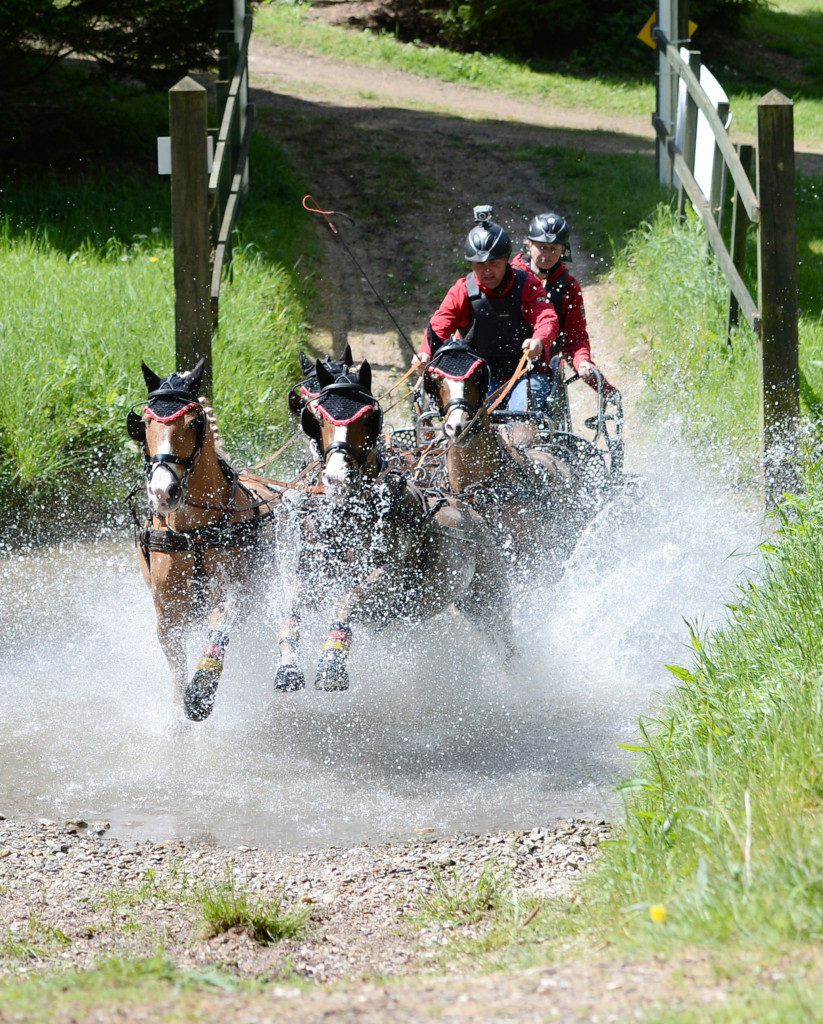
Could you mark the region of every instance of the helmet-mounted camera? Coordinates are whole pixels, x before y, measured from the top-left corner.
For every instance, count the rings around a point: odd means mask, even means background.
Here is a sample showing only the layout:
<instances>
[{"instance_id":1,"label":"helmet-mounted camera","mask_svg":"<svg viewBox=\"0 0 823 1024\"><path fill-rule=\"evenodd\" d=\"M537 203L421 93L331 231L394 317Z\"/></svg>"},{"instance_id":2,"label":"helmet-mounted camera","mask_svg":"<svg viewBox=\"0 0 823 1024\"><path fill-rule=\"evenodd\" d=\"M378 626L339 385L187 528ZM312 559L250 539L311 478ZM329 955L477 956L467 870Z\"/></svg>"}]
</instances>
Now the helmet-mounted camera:
<instances>
[{"instance_id":1,"label":"helmet-mounted camera","mask_svg":"<svg viewBox=\"0 0 823 1024\"><path fill-rule=\"evenodd\" d=\"M473 208L473 212L475 223L480 224L486 223L492 221L493 209L491 205L478 205Z\"/></svg>"}]
</instances>

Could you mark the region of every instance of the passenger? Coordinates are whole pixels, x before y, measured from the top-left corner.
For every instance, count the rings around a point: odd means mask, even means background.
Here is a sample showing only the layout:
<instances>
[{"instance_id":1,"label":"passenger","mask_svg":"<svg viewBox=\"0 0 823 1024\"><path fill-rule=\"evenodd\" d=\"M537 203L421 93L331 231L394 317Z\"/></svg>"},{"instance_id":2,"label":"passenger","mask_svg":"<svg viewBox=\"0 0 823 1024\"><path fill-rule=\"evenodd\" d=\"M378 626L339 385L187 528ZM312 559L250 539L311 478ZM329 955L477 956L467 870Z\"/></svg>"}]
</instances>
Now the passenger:
<instances>
[{"instance_id":1,"label":"passenger","mask_svg":"<svg viewBox=\"0 0 823 1024\"><path fill-rule=\"evenodd\" d=\"M422 368L441 344L457 332L466 339L471 333L471 345L490 366L490 393L508 381L515 371L524 351L537 365L537 371L519 380L508 397L507 409L521 411L529 409L528 398L531 393L531 409L541 408L549 392L550 383L547 371L549 354L559 332L558 317L540 282L528 268L512 266L509 261L512 249L510 238L504 229L492 220L492 207L480 206L474 208L475 222L465 241L465 255L471 266L471 272L452 286L431 318L417 360Z\"/></svg>"},{"instance_id":2,"label":"passenger","mask_svg":"<svg viewBox=\"0 0 823 1024\"><path fill-rule=\"evenodd\" d=\"M581 286L564 264L572 261L568 224L564 218L555 212L537 214L530 223L527 240L527 251L517 254L512 261L512 266L529 271L539 278L558 316L560 332L553 354L560 353L587 384L596 389L597 385L591 353ZM614 394L616 390L603 376L603 393L606 398Z\"/></svg>"}]
</instances>

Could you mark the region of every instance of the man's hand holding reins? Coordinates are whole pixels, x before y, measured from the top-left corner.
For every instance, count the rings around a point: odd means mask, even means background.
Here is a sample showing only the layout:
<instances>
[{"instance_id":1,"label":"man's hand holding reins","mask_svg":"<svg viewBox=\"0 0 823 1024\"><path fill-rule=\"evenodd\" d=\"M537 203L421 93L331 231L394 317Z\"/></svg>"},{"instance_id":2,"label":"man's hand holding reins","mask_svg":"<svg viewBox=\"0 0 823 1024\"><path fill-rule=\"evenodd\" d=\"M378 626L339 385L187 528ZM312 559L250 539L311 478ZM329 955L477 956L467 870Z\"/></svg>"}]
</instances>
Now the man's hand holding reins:
<instances>
[{"instance_id":1,"label":"man's hand holding reins","mask_svg":"<svg viewBox=\"0 0 823 1024\"><path fill-rule=\"evenodd\" d=\"M522 348L523 352L527 355L530 360L535 361L539 359L543 353L543 343L541 339L533 337L526 339L523 343Z\"/></svg>"}]
</instances>

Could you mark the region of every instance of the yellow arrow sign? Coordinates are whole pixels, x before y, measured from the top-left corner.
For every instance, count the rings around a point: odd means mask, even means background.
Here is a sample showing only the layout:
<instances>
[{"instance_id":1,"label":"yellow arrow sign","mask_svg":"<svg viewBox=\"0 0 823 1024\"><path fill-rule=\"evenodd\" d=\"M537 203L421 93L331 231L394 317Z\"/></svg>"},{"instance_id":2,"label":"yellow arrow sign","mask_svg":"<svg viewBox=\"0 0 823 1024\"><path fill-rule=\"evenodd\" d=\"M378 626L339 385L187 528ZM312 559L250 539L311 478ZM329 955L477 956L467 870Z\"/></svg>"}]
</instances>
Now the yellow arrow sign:
<instances>
[{"instance_id":1,"label":"yellow arrow sign","mask_svg":"<svg viewBox=\"0 0 823 1024\"><path fill-rule=\"evenodd\" d=\"M650 17L643 27L637 37L639 39L652 49L657 49L657 45L652 36L652 29L658 19L655 11ZM696 23L690 20L688 24L689 35L692 36L698 27Z\"/></svg>"}]
</instances>

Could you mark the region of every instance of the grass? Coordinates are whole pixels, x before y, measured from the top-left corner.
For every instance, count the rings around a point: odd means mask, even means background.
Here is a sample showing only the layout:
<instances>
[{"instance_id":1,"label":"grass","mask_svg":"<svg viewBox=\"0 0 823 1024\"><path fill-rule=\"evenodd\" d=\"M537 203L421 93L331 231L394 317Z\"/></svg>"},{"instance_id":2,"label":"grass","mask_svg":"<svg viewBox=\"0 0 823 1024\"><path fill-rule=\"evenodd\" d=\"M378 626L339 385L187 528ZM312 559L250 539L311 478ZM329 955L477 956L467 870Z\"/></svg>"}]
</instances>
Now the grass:
<instances>
[{"instance_id":1,"label":"grass","mask_svg":"<svg viewBox=\"0 0 823 1024\"><path fill-rule=\"evenodd\" d=\"M44 921L36 911L30 911L25 928L20 930L7 929L0 937L0 956L22 962L33 961L44 962L53 958L60 947L70 944L70 940L63 930Z\"/></svg>"},{"instance_id":2,"label":"grass","mask_svg":"<svg viewBox=\"0 0 823 1024\"><path fill-rule=\"evenodd\" d=\"M194 898L199 910L204 936L211 937L234 928L247 929L257 942L264 944L273 944L283 938L297 936L306 928L309 916L308 908L283 909L281 894L272 899L252 896L245 888L237 885L233 872L227 867L224 877L219 883L202 885L195 891Z\"/></svg>"},{"instance_id":3,"label":"grass","mask_svg":"<svg viewBox=\"0 0 823 1024\"><path fill-rule=\"evenodd\" d=\"M418 912L420 921L433 921L456 925L469 924L476 925L496 914L511 898L512 887L510 875L491 862L484 865L476 882L470 882L461 877L455 868L445 877L437 866L430 869L431 886L428 891L418 895Z\"/></svg>"},{"instance_id":4,"label":"grass","mask_svg":"<svg viewBox=\"0 0 823 1024\"><path fill-rule=\"evenodd\" d=\"M260 6L255 15L255 33L269 41L373 66L391 67L443 80L526 96L566 109L591 105L604 112L643 115L653 103L653 82L583 79L548 70L534 71L523 62L499 56L476 53L460 53L441 47L399 42L392 34L352 30L329 25L310 16L309 5L277 0Z\"/></svg>"},{"instance_id":5,"label":"grass","mask_svg":"<svg viewBox=\"0 0 823 1024\"><path fill-rule=\"evenodd\" d=\"M364 64L396 68L442 80L504 92L514 96L531 98L561 110L582 107L608 114L647 116L654 106L653 88L654 58L650 49L647 77L585 75L538 62L527 63L492 54L458 53L441 47L400 42L393 34L345 29L311 18L309 5L286 0L261 5L255 16L255 32L273 42ZM706 40L716 51L716 63L709 53L703 58L729 93L735 132L754 133L757 98L776 86L796 101L795 136L799 145L823 145L823 81L819 55L823 50L823 20L813 0L780 0L767 11L758 12L739 36L726 40ZM790 49L800 67L793 64L780 73L775 67L774 55Z\"/></svg>"},{"instance_id":6,"label":"grass","mask_svg":"<svg viewBox=\"0 0 823 1024\"><path fill-rule=\"evenodd\" d=\"M418 892L414 911L409 914L409 922L415 927L441 930L449 940L444 952L447 958L457 952L473 956L497 952L517 944L523 929L535 919L542 905L535 897L520 897L513 886L510 873L492 860L484 864L478 878L469 880L455 869L446 875L436 866L430 867L430 884L426 890Z\"/></svg>"},{"instance_id":7,"label":"grass","mask_svg":"<svg viewBox=\"0 0 823 1024\"><path fill-rule=\"evenodd\" d=\"M743 322L729 347L724 342L727 293L725 282L714 261L707 258L705 235L699 222L692 215L681 225L669 206L661 206L650 220L635 231L615 261L614 278L619 288L621 313L628 331L644 339L650 349L645 371L648 386L644 398L645 407L659 422L675 418L709 459L728 462L739 456L741 477L750 479L758 467L758 347L756 339ZM823 219L819 202L820 180L798 176L798 252L801 257L798 285L801 412L813 421L820 416L823 399ZM750 280L750 290L756 295L756 285Z\"/></svg>"},{"instance_id":8,"label":"grass","mask_svg":"<svg viewBox=\"0 0 823 1024\"><path fill-rule=\"evenodd\" d=\"M137 1007L154 1006L174 1007L181 1016L174 1018L187 1020L208 1019L199 1013L199 997L213 998L212 993L254 993L262 987L257 983L239 978L230 972L214 966L191 970L178 970L162 949L147 958L109 957L98 960L93 968L30 976L23 980L0 980L0 1021L23 1024L50 1024L56 1019L90 1020L91 1015L112 1012L118 1014L132 1013Z\"/></svg>"},{"instance_id":9,"label":"grass","mask_svg":"<svg viewBox=\"0 0 823 1024\"><path fill-rule=\"evenodd\" d=\"M84 520L93 522L115 509L140 465L124 427L125 411L144 394L139 365L142 358L160 373L174 369L173 277L168 182L134 169L113 176L104 169L65 177L22 169L4 186L0 244L5 296L0 321L0 356L6 369L0 382L0 498L9 510L5 523L13 529L30 518L44 531L51 520L31 514L43 506L70 511L82 506ZM224 438L239 461L266 455L282 438L288 415L282 396L296 375L296 350L305 336L304 305L311 300L295 272L295 265L310 249L312 233L304 230L310 216L299 207L300 187L276 146L266 138L255 137L251 154L255 185L240 219L232 277L221 292L221 326L214 343L215 407Z\"/></svg>"}]
</instances>

